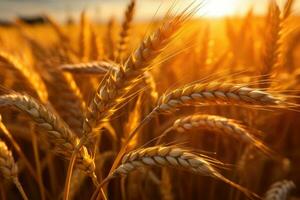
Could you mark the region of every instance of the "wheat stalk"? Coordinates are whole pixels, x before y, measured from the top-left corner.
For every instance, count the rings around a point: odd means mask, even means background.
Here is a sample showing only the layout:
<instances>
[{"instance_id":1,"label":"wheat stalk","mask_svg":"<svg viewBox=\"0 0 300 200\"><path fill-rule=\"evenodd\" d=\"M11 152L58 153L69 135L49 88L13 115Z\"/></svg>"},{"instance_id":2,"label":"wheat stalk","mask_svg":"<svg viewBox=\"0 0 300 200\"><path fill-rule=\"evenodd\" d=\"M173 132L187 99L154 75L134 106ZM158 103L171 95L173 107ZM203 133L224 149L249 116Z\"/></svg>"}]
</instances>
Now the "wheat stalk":
<instances>
[{"instance_id":1,"label":"wheat stalk","mask_svg":"<svg viewBox=\"0 0 300 200\"><path fill-rule=\"evenodd\" d=\"M18 179L18 168L16 163L15 162L11 151L9 150L4 142L0 140L0 173L2 176L4 178L13 182L16 186L22 196L24 200L28 200L28 198L21 185Z\"/></svg>"},{"instance_id":2,"label":"wheat stalk","mask_svg":"<svg viewBox=\"0 0 300 200\"><path fill-rule=\"evenodd\" d=\"M48 85L52 95L49 96L49 99L54 107L62 118L71 128L77 135L82 135L82 124L84 117L83 113L86 108L86 103L81 92L72 75L68 73L63 73L58 70L52 70L51 73L53 79ZM59 98L56 97L59 96Z\"/></svg>"},{"instance_id":3,"label":"wheat stalk","mask_svg":"<svg viewBox=\"0 0 300 200\"><path fill-rule=\"evenodd\" d=\"M59 38L61 47L67 52L71 53L75 55L76 53L76 52L73 48L71 44L71 41L67 34L59 24L52 18L48 15L44 15L44 17L51 27L55 32Z\"/></svg>"},{"instance_id":4,"label":"wheat stalk","mask_svg":"<svg viewBox=\"0 0 300 200\"><path fill-rule=\"evenodd\" d=\"M285 180L281 181L279 181L272 184L266 193L264 197L264 200L287 200L289 195L291 191L292 190L296 187L293 181Z\"/></svg>"},{"instance_id":5,"label":"wheat stalk","mask_svg":"<svg viewBox=\"0 0 300 200\"><path fill-rule=\"evenodd\" d=\"M79 193L80 189L83 185L87 177L85 173L84 173L80 170L76 169L72 175L72 179L70 187L70 190L69 199L75 199L77 194ZM60 198L60 200L63 196L63 193L61 193Z\"/></svg>"},{"instance_id":6,"label":"wheat stalk","mask_svg":"<svg viewBox=\"0 0 300 200\"><path fill-rule=\"evenodd\" d=\"M291 9L293 4L293 0L286 1L283 12L281 12L275 0L270 1L269 10L267 18L267 29L265 39L265 46L264 44L265 49L263 55L263 63L262 74L264 78L268 78L273 70L277 70L284 65L284 59L283 46L286 30L286 24L285 26L286 21L291 13ZM268 88L269 84L260 84Z\"/></svg>"},{"instance_id":7,"label":"wheat stalk","mask_svg":"<svg viewBox=\"0 0 300 200\"><path fill-rule=\"evenodd\" d=\"M274 155L273 151L268 147L261 141L251 134L250 128L246 127L247 126L242 125L242 122L235 120L215 115L197 114L187 116L177 119L169 129L162 134L160 138L166 135L167 132L171 130L176 130L182 133L196 129L205 129L213 131L220 133L225 133L234 137L241 141L254 146L267 155L272 156Z\"/></svg>"},{"instance_id":8,"label":"wheat stalk","mask_svg":"<svg viewBox=\"0 0 300 200\"><path fill-rule=\"evenodd\" d=\"M98 33L94 25L90 24L90 30L91 34L90 39L90 56L89 56L91 60L94 60L101 59L103 53L99 47L98 43L100 42L100 38Z\"/></svg>"},{"instance_id":9,"label":"wheat stalk","mask_svg":"<svg viewBox=\"0 0 300 200\"><path fill-rule=\"evenodd\" d=\"M59 116L52 112L33 98L27 95L17 94L19 93L9 94L0 96L0 107L7 106L11 106L15 107L29 115L36 123L40 128L47 132L48 141L53 145L55 152L62 155L66 158L70 157L76 146L79 142L79 140L65 123L61 120ZM93 161L89 155L86 148L84 146L80 151L79 156L77 161L78 167L84 171L91 176L95 178L94 169L95 171L95 166Z\"/></svg>"},{"instance_id":10,"label":"wheat stalk","mask_svg":"<svg viewBox=\"0 0 300 200\"><path fill-rule=\"evenodd\" d=\"M82 13L81 11L80 24L80 30L78 42L79 52L79 57L82 61L86 61L89 59L90 53L90 44L89 46L90 41L91 31L90 24L85 11L83 11Z\"/></svg>"},{"instance_id":11,"label":"wheat stalk","mask_svg":"<svg viewBox=\"0 0 300 200\"><path fill-rule=\"evenodd\" d=\"M1 130L8 139L13 146L15 150L24 162L28 169L30 173L35 179L37 182L39 181L35 172L35 171L27 158L23 152L21 148L17 142L7 128L4 124L2 120L2 116L0 114L0 128Z\"/></svg>"},{"instance_id":12,"label":"wheat stalk","mask_svg":"<svg viewBox=\"0 0 300 200\"><path fill-rule=\"evenodd\" d=\"M116 165L120 160L122 155L124 154L131 139L134 138L140 128L146 123L159 114L164 113L169 113L173 110L183 106L192 105L192 106L199 105L211 105L215 104L228 105L226 104L235 105L245 105L270 107L283 106L284 102L281 98L274 96L268 92L264 92L260 90L251 88L241 85L228 84L215 82L211 82L209 83L198 83L186 85L180 88L178 88L164 95L159 99L158 104L152 111L139 125L129 136L126 140L113 165L112 170L115 169Z\"/></svg>"},{"instance_id":13,"label":"wheat stalk","mask_svg":"<svg viewBox=\"0 0 300 200\"><path fill-rule=\"evenodd\" d=\"M280 29L281 31L280 22L280 11L278 6L274 0L270 1L269 9L266 24L267 22L267 29L265 34L265 38L264 51L262 55L262 60L263 64L261 74L263 77L268 79L270 76L270 74L274 68L275 64L278 63L279 52L280 42ZM270 85L265 83L263 84L259 84L263 87L267 87Z\"/></svg>"},{"instance_id":14,"label":"wheat stalk","mask_svg":"<svg viewBox=\"0 0 300 200\"><path fill-rule=\"evenodd\" d=\"M123 23L122 24L122 29L120 33L120 40L118 45L117 50L115 57L117 63L119 63L123 60L124 54L126 51L129 39L129 34L132 24L135 8L136 3L135 0L131 0L130 4L127 7L125 14L125 19Z\"/></svg>"},{"instance_id":15,"label":"wheat stalk","mask_svg":"<svg viewBox=\"0 0 300 200\"><path fill-rule=\"evenodd\" d=\"M119 66L116 64L112 62L102 61L91 61L93 62L89 62L74 64L65 64L60 66L60 70L61 68L63 71L72 72L70 73L89 74L98 74L103 75L110 71L116 71Z\"/></svg>"},{"instance_id":16,"label":"wheat stalk","mask_svg":"<svg viewBox=\"0 0 300 200\"><path fill-rule=\"evenodd\" d=\"M183 170L197 174L212 177L222 181L243 192L249 197L258 198L258 196L245 188L229 180L220 174L213 166L217 164L217 163L214 164L212 160L202 157L187 150L170 146L153 146L155 147L143 148L130 152L123 156L122 160L122 164L117 167L102 183L103 184L109 180L120 175L127 175L131 172L138 169L140 167L154 166L163 167L171 167L176 169Z\"/></svg>"},{"instance_id":17,"label":"wheat stalk","mask_svg":"<svg viewBox=\"0 0 300 200\"><path fill-rule=\"evenodd\" d=\"M156 103L159 95L156 86L157 88L156 83L153 76L151 72L145 72L143 78L143 83L145 83L140 85L143 86L150 88L148 90L150 94L151 98L151 103L154 104Z\"/></svg>"},{"instance_id":18,"label":"wheat stalk","mask_svg":"<svg viewBox=\"0 0 300 200\"><path fill-rule=\"evenodd\" d=\"M294 60L293 54L297 48L297 47L300 43L300 28L296 29L293 34L289 35L289 37L290 37L287 43L286 48L284 52L285 54L283 57L283 64L282 64L288 71L288 72L292 73L296 68L296 64Z\"/></svg>"},{"instance_id":19,"label":"wheat stalk","mask_svg":"<svg viewBox=\"0 0 300 200\"><path fill-rule=\"evenodd\" d=\"M108 22L107 25L106 37L105 46L106 58L110 59L111 60L115 60L114 58L114 54L116 47L116 21L114 17L111 17Z\"/></svg>"},{"instance_id":20,"label":"wheat stalk","mask_svg":"<svg viewBox=\"0 0 300 200\"><path fill-rule=\"evenodd\" d=\"M86 114L86 118L83 124L83 130L84 136L77 148L78 149L91 138L93 129L100 121L108 118L115 112L116 106L123 102L127 94L132 88L135 82L139 80L140 76L143 76L143 73L149 69L151 62L160 55L162 51L171 41L179 30L196 10L192 11L194 12L186 13L186 11L179 15L163 23L157 31L146 39L141 44L127 60L124 67L120 67L119 70L114 73L109 73L104 79L98 87L93 99L90 104ZM65 189L65 199L68 199L68 191L73 167L76 157L77 151L74 151L69 164L68 172Z\"/></svg>"},{"instance_id":21,"label":"wheat stalk","mask_svg":"<svg viewBox=\"0 0 300 200\"><path fill-rule=\"evenodd\" d=\"M115 112L116 106L123 102L128 92L133 86L143 75L143 73L149 69L151 62L160 55L163 49L167 46L190 15L190 13L175 17L170 20L165 22L155 33L143 41L139 48L129 57L125 64L125 67L120 67L119 70L114 73L109 73L101 83L99 86L95 95L89 106L83 128L84 128L84 133L88 135L100 120L105 120Z\"/></svg>"},{"instance_id":22,"label":"wheat stalk","mask_svg":"<svg viewBox=\"0 0 300 200\"><path fill-rule=\"evenodd\" d=\"M231 105L235 105L268 106L278 106L283 104L283 101L280 97L274 96L270 93L257 89L251 88L243 85L222 83L220 82L211 82L207 83L197 83L183 86L163 95L160 99L157 106L154 111L158 113L168 112L174 109L182 106L191 105L211 105L216 104L225 105L229 104Z\"/></svg>"},{"instance_id":23,"label":"wheat stalk","mask_svg":"<svg viewBox=\"0 0 300 200\"><path fill-rule=\"evenodd\" d=\"M46 103L48 99L48 95L46 87L43 81L38 73L32 68L24 65L15 57L3 51L0 51L0 61L5 63L6 64L10 67L18 71L28 82L38 95L40 99L43 103Z\"/></svg>"},{"instance_id":24,"label":"wheat stalk","mask_svg":"<svg viewBox=\"0 0 300 200\"><path fill-rule=\"evenodd\" d=\"M99 75L103 75L109 72L116 72L120 66L117 64L111 61L93 61L91 62L80 63L74 64L65 64L60 66L59 68L64 71L70 72L76 74L84 74ZM143 84L140 85L140 87L149 87L150 95L154 103L157 100L158 96L158 94L156 90L156 86L155 81L151 73L149 72L145 72L143 76Z\"/></svg>"},{"instance_id":25,"label":"wheat stalk","mask_svg":"<svg viewBox=\"0 0 300 200\"><path fill-rule=\"evenodd\" d=\"M162 169L161 178L161 183L160 191L162 200L173 200L174 198L174 196L172 192L172 180L170 172L167 167Z\"/></svg>"}]
</instances>

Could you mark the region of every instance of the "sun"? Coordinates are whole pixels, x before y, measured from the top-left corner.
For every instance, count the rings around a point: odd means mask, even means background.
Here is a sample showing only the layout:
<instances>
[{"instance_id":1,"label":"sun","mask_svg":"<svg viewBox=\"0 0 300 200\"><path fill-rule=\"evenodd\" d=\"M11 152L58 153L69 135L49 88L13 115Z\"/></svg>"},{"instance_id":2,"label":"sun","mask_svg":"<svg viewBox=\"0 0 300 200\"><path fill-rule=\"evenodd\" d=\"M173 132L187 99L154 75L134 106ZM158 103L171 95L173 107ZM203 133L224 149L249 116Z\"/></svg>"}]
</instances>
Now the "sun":
<instances>
[{"instance_id":1,"label":"sun","mask_svg":"<svg viewBox=\"0 0 300 200\"><path fill-rule=\"evenodd\" d=\"M199 15L211 17L220 17L232 15L237 11L238 3L239 0L205 0L204 3L203 9L200 9Z\"/></svg>"}]
</instances>

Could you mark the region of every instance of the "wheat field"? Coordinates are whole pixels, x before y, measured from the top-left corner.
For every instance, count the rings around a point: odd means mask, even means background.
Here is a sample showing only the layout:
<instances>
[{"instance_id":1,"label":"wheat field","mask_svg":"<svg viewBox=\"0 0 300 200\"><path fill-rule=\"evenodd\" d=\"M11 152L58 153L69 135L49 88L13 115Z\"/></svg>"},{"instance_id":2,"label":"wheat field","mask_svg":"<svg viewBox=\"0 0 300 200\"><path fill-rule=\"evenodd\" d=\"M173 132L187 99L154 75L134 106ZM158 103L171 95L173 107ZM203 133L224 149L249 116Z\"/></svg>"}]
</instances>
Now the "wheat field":
<instances>
[{"instance_id":1,"label":"wheat field","mask_svg":"<svg viewBox=\"0 0 300 200\"><path fill-rule=\"evenodd\" d=\"M79 22L63 23L56 20L55 16L43 15L43 24L31 25L17 18L10 26L0 26L0 200L20 199L47 200L61 199L148 200L152 199L171 200L191 199L214 200L262 199L267 200L300 200L300 109L299 105L300 89L300 34L299 17L292 11L295 0L287 0L283 6L279 6L276 1L270 0L267 13L263 16L256 15L251 8L243 17L229 17L215 18L193 17L202 10L203 4L195 2L178 7L176 3L168 9L163 17L146 23L136 20L136 9L145 9L137 6L139 1L129 0L121 22L112 17L105 24L93 21L86 11L81 11Z\"/></svg>"}]
</instances>

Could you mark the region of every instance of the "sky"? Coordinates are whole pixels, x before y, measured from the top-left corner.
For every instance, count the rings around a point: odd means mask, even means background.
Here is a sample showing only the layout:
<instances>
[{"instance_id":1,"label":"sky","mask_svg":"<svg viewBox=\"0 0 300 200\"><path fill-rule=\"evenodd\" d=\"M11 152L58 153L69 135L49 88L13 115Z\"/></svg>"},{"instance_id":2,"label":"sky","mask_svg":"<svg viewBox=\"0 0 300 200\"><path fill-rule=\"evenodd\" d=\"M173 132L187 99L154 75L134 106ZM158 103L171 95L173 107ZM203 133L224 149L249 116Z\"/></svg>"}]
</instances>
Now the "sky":
<instances>
[{"instance_id":1,"label":"sky","mask_svg":"<svg viewBox=\"0 0 300 200\"><path fill-rule=\"evenodd\" d=\"M79 12L85 9L90 17L96 20L106 20L113 15L116 19L120 19L123 15L124 11L129 0L0 0L0 19L10 20L15 18L17 16L32 16L40 14L47 13L58 20L63 21L72 16L75 20L79 17ZM235 15L243 15L252 6L256 14L263 14L266 9L267 2L271 0L204 0L205 2L204 6L197 14L197 16L216 17ZM137 9L136 20L147 20L152 18L154 14L158 9L160 10L156 16L161 16L174 0L137 0ZM176 0L179 2L176 6L181 7L195 0ZM294 13L299 14L300 8L300 0L295 0ZM278 0L279 5L283 5L285 0ZM200 3L203 0L199 0Z\"/></svg>"}]
</instances>

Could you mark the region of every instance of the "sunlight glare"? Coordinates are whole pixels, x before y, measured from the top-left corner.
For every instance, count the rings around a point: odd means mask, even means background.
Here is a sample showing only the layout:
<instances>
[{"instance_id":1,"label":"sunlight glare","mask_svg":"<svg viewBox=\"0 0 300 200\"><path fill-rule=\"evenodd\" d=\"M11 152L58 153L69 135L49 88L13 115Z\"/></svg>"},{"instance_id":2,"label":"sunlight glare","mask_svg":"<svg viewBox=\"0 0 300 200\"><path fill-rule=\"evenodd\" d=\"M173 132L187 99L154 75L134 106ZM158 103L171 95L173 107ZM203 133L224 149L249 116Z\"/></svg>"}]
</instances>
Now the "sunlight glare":
<instances>
[{"instance_id":1,"label":"sunlight glare","mask_svg":"<svg viewBox=\"0 0 300 200\"><path fill-rule=\"evenodd\" d=\"M227 16L235 14L237 8L238 2L238 0L206 0L204 4L204 5L203 9L200 9L199 15L203 16L212 17L220 17Z\"/></svg>"}]
</instances>

